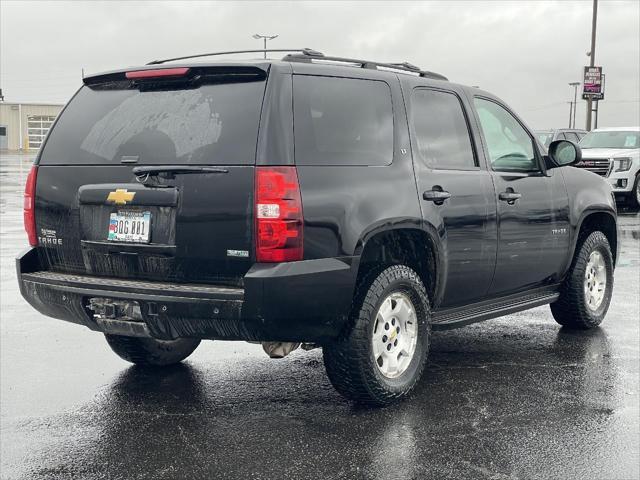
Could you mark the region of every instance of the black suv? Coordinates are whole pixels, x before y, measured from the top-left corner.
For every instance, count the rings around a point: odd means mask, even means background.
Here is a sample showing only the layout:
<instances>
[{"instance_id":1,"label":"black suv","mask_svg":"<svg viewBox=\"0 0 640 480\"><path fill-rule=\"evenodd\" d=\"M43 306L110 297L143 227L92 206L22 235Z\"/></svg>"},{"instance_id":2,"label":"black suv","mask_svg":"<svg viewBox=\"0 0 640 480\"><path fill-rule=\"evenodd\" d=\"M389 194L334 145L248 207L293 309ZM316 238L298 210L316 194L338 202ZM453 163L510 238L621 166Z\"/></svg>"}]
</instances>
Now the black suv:
<instances>
[{"instance_id":1,"label":"black suv","mask_svg":"<svg viewBox=\"0 0 640 480\"><path fill-rule=\"evenodd\" d=\"M281 60L161 65L166 61L87 77L54 125L27 179L24 218L31 247L16 260L21 293L39 312L104 333L111 348L124 359L139 364L166 365L184 360L204 338L261 342L272 356L283 356L299 345L322 347L328 377L340 393L359 402L383 405L405 396L414 386L425 368L431 330L453 328L549 303L558 323L585 330L601 323L610 303L617 250L616 210L610 187L602 178L577 168L557 168L580 161L580 149L568 140L552 142L547 153L521 119L498 98L481 90L451 83L444 77L407 64L388 64L327 56L309 49L292 51Z\"/></svg>"}]
</instances>

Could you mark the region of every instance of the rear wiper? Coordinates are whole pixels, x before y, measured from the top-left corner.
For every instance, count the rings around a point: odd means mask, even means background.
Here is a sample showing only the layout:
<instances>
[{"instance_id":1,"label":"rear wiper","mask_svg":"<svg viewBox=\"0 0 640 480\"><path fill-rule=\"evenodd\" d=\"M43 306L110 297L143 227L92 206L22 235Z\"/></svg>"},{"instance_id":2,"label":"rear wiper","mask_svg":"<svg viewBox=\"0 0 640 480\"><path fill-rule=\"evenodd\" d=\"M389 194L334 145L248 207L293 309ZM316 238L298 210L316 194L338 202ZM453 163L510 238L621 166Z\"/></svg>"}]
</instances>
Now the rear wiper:
<instances>
[{"instance_id":1,"label":"rear wiper","mask_svg":"<svg viewBox=\"0 0 640 480\"><path fill-rule=\"evenodd\" d=\"M224 174L228 173L228 169L219 167L201 166L195 166L167 165L165 166L138 166L133 168L133 172L139 182L145 185L152 186L163 186L159 180L162 179L174 179L176 175L195 174Z\"/></svg>"}]
</instances>

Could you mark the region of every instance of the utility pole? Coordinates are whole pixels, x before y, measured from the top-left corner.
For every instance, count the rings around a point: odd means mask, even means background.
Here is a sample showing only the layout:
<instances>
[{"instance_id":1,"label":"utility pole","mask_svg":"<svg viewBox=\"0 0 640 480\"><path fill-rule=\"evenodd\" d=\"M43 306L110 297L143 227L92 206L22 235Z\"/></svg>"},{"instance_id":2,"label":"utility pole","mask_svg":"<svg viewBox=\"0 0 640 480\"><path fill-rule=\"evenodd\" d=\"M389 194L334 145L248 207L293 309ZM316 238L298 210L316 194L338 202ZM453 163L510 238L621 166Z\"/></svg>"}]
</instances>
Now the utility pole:
<instances>
[{"instance_id":1,"label":"utility pole","mask_svg":"<svg viewBox=\"0 0 640 480\"><path fill-rule=\"evenodd\" d=\"M571 114L570 117L570 123L569 128L575 128L576 119L577 99L577 88L580 84L580 82L571 82L567 85L574 87L574 94L573 107L572 105L573 111L573 122L571 122Z\"/></svg>"},{"instance_id":2,"label":"utility pole","mask_svg":"<svg viewBox=\"0 0 640 480\"><path fill-rule=\"evenodd\" d=\"M590 59L590 67L595 67L596 32L597 12L598 0L593 0L592 28L591 37L591 48L589 53ZM593 100L590 96L587 100L586 125L586 130L591 132L592 114L592 104Z\"/></svg>"},{"instance_id":3,"label":"utility pole","mask_svg":"<svg viewBox=\"0 0 640 480\"><path fill-rule=\"evenodd\" d=\"M599 102L600 101L596 100L595 112L594 127L596 130L598 127L599 105ZM604 94L606 75L602 73L601 78L601 90Z\"/></svg>"},{"instance_id":4,"label":"utility pole","mask_svg":"<svg viewBox=\"0 0 640 480\"><path fill-rule=\"evenodd\" d=\"M255 39L263 39L264 45L264 59L268 58L267 57L266 55L267 45L267 40L272 40L278 37L278 35L271 35L273 36L266 35L254 34L252 37Z\"/></svg>"},{"instance_id":5,"label":"utility pole","mask_svg":"<svg viewBox=\"0 0 640 480\"><path fill-rule=\"evenodd\" d=\"M572 128L572 119L573 107L573 103L572 101L568 101L570 102L566 102L570 105L569 114L569 119L568 128Z\"/></svg>"}]
</instances>

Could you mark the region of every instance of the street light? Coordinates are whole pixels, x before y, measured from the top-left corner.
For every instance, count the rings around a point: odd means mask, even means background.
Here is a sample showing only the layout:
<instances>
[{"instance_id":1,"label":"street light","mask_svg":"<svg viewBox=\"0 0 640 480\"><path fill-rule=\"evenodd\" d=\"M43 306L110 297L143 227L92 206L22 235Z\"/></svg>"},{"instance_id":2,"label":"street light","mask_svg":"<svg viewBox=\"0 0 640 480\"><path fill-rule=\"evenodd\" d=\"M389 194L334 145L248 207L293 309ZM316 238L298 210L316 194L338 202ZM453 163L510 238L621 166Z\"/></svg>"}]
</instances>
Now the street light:
<instances>
[{"instance_id":1,"label":"street light","mask_svg":"<svg viewBox=\"0 0 640 480\"><path fill-rule=\"evenodd\" d=\"M574 99L572 108L573 110L573 125L571 122L571 113L570 116L570 128L575 128L576 117L577 101L577 88L580 84L580 82L571 82L567 85L575 87L574 88Z\"/></svg>"},{"instance_id":2,"label":"street light","mask_svg":"<svg viewBox=\"0 0 640 480\"><path fill-rule=\"evenodd\" d=\"M254 34L252 37L255 39L263 39L264 43L264 59L268 58L267 57L266 55L267 45L267 40L272 40L278 37L278 35L271 35L273 36L266 35Z\"/></svg>"}]
</instances>

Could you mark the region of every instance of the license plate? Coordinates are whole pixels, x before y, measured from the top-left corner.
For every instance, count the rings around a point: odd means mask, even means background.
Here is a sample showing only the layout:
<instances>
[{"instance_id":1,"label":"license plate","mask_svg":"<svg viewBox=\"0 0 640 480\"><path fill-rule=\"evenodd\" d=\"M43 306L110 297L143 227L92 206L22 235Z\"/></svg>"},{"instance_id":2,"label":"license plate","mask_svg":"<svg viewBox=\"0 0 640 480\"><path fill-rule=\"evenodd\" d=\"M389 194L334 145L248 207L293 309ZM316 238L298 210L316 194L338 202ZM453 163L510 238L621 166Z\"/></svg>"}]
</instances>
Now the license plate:
<instances>
[{"instance_id":1,"label":"license plate","mask_svg":"<svg viewBox=\"0 0 640 480\"><path fill-rule=\"evenodd\" d=\"M140 211L119 211L110 214L110 220L108 230L108 241L114 241L140 243L149 243L150 239L150 227L151 213Z\"/></svg>"}]
</instances>

